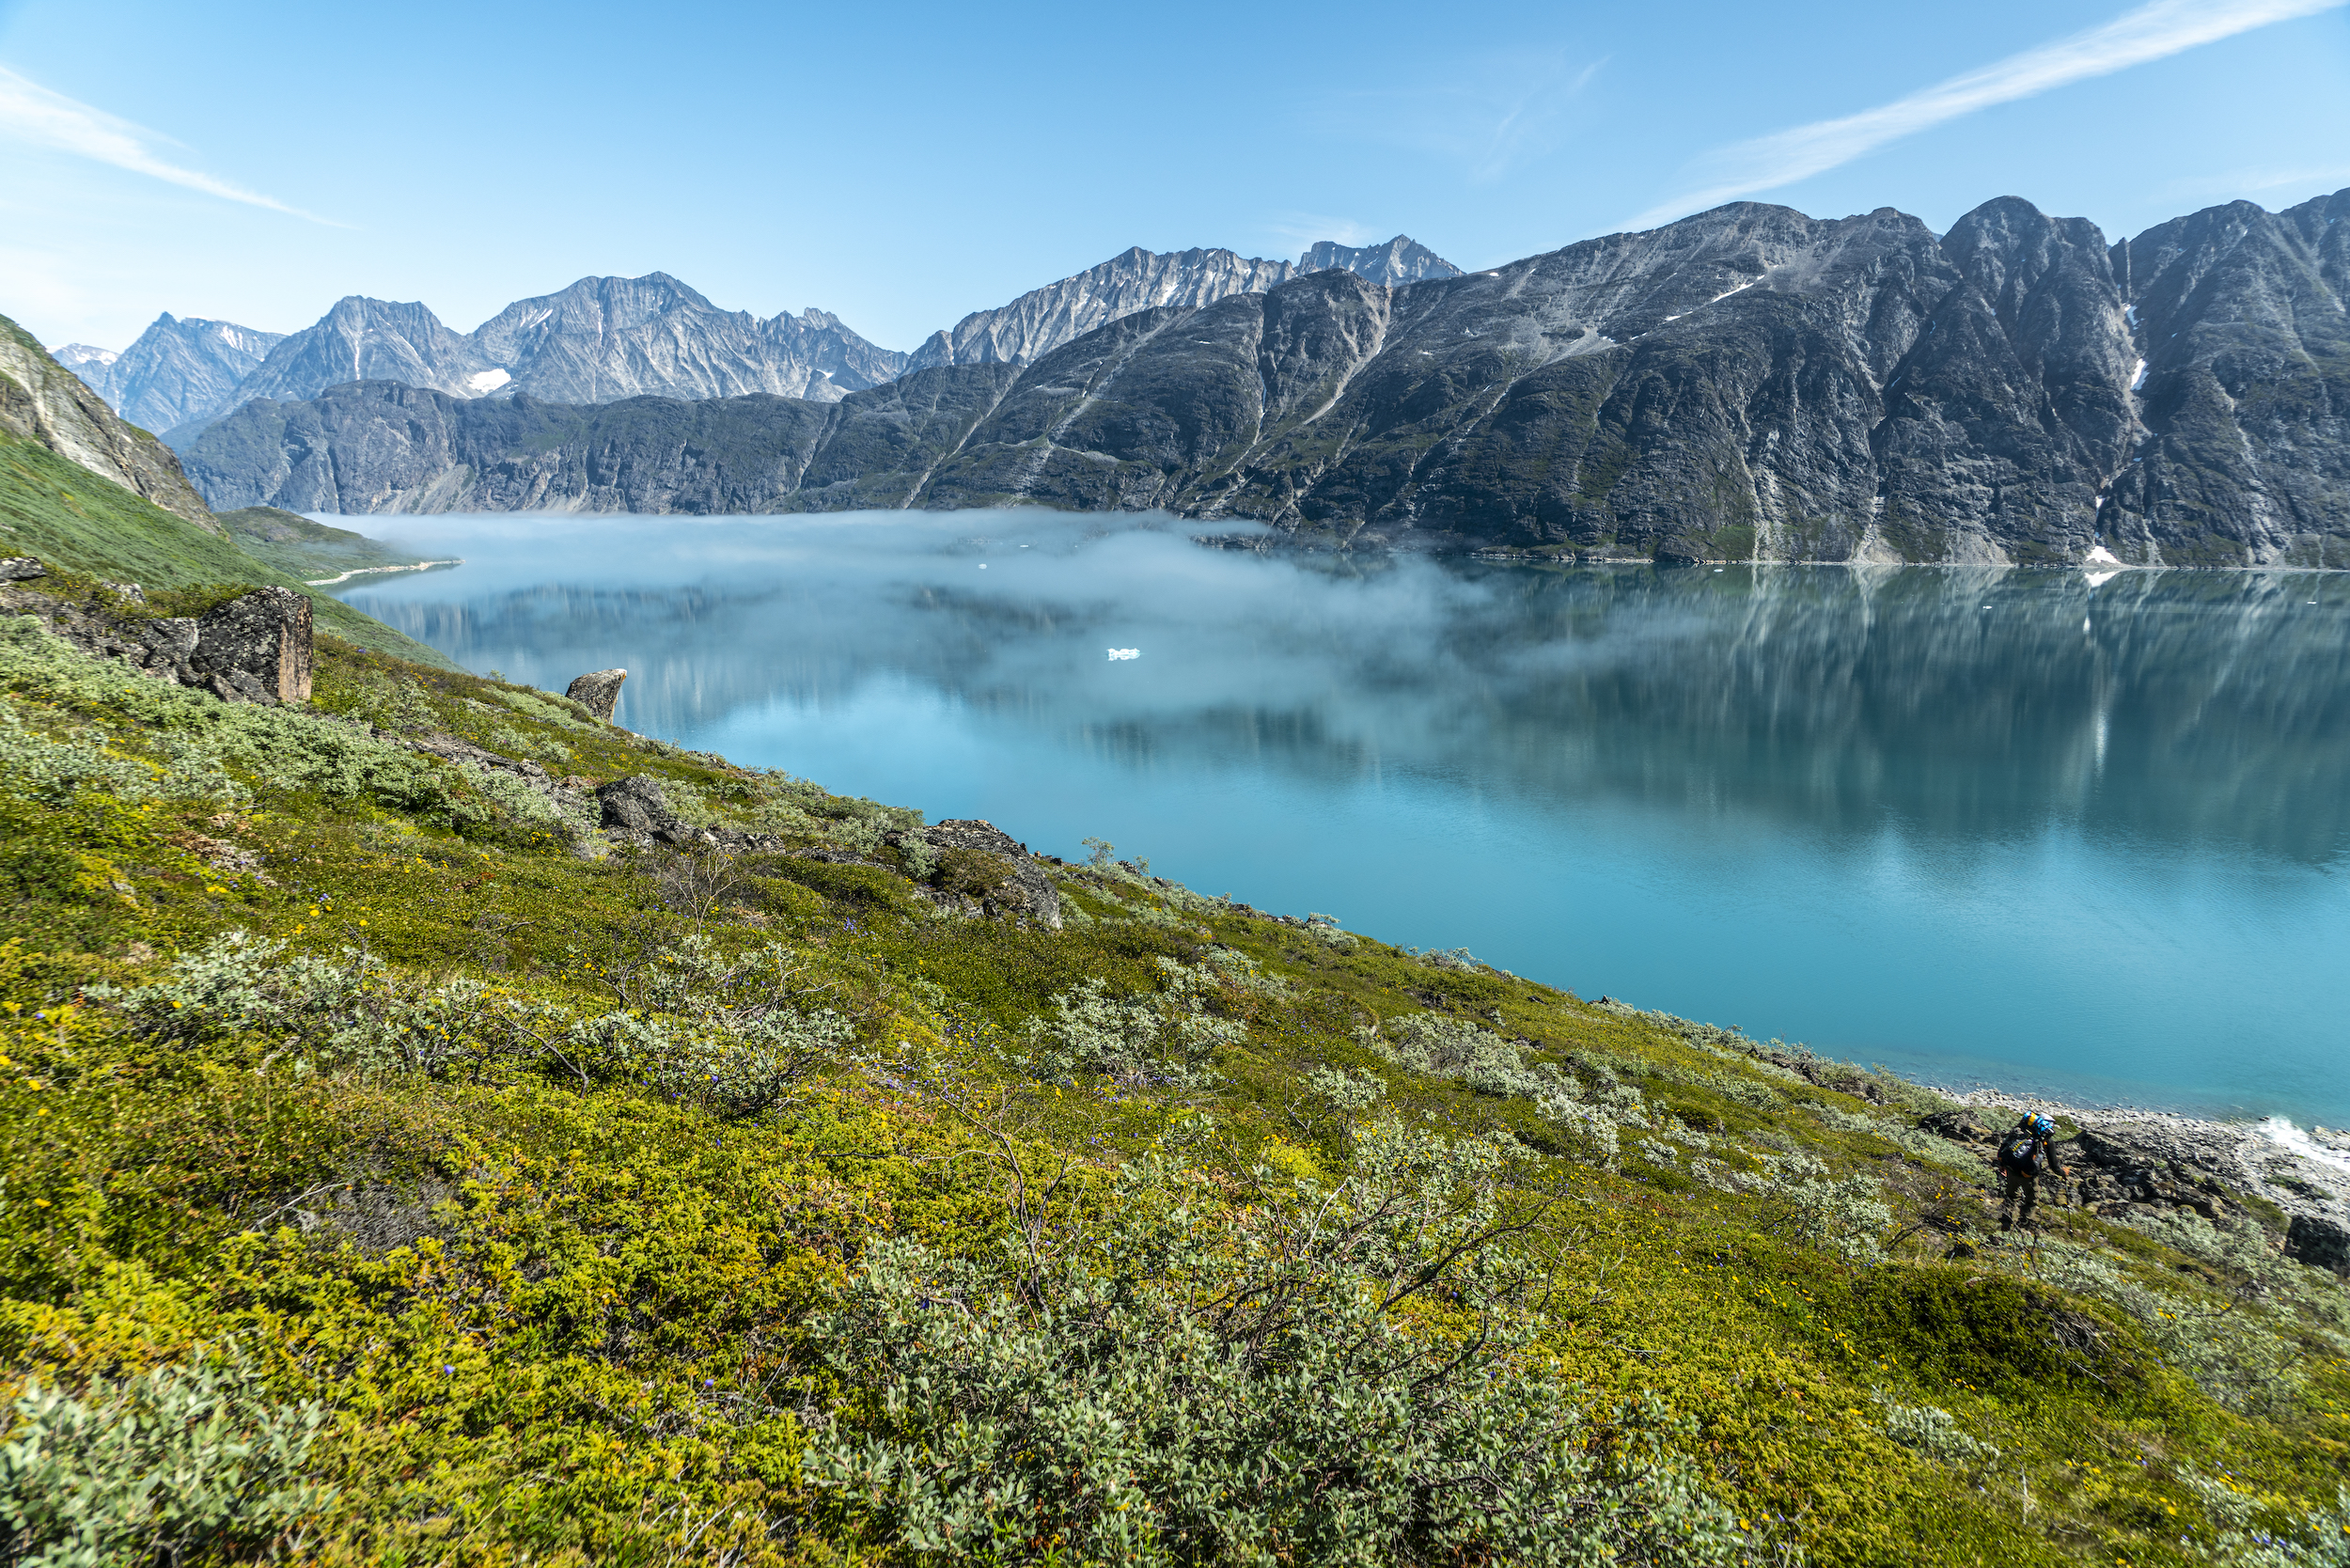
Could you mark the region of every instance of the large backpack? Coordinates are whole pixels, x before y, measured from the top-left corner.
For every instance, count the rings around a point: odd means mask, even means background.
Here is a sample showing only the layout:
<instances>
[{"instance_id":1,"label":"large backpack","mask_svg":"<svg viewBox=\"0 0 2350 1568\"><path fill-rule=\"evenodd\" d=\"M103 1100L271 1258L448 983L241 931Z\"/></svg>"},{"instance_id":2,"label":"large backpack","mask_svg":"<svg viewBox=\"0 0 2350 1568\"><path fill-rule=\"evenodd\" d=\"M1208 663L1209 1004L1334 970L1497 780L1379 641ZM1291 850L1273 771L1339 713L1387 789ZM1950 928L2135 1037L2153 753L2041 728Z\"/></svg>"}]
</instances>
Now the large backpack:
<instances>
[{"instance_id":1,"label":"large backpack","mask_svg":"<svg viewBox=\"0 0 2350 1568\"><path fill-rule=\"evenodd\" d=\"M2019 1127L2007 1135L1998 1147L1996 1162L2003 1168L2027 1172L2035 1170L2038 1165L2037 1151L2039 1137L2033 1130Z\"/></svg>"}]
</instances>

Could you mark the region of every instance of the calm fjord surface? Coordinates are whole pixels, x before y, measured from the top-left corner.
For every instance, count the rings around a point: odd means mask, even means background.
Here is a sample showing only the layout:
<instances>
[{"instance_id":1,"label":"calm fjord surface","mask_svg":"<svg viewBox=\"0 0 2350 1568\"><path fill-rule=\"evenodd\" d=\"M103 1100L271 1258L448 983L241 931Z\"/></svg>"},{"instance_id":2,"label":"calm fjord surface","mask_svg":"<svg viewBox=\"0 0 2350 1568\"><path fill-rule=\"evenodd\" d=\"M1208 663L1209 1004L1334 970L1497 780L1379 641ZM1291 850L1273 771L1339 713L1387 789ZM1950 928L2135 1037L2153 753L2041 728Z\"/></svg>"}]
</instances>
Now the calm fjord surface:
<instances>
[{"instance_id":1,"label":"calm fjord surface","mask_svg":"<svg viewBox=\"0 0 2350 1568\"><path fill-rule=\"evenodd\" d=\"M2350 1121L2350 579L2309 574L1806 568L1599 569L1247 554L1063 513L968 512L755 519L466 517L399 520L395 538L463 568L352 586L344 597L468 666L556 690L585 669L628 667L619 720L634 729L931 813L988 818L1041 850L1074 857L1089 833L1193 886L1423 947L1463 947L1509 970L1928 1075L2210 1112Z\"/></svg>"}]
</instances>

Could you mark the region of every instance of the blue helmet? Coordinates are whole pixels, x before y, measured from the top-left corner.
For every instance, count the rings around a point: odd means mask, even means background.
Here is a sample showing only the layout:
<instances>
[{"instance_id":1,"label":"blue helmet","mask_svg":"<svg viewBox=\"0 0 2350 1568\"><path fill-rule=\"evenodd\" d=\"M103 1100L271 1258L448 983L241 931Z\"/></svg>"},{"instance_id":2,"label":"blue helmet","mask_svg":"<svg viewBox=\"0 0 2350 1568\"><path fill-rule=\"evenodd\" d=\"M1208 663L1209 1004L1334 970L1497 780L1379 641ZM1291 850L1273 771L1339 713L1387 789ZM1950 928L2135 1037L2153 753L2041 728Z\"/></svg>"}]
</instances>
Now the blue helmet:
<instances>
[{"instance_id":1,"label":"blue helmet","mask_svg":"<svg viewBox=\"0 0 2350 1568\"><path fill-rule=\"evenodd\" d=\"M2044 1134L2052 1134L2056 1129L2056 1124L2053 1119L2045 1113L2034 1116L2031 1125L2034 1131Z\"/></svg>"}]
</instances>

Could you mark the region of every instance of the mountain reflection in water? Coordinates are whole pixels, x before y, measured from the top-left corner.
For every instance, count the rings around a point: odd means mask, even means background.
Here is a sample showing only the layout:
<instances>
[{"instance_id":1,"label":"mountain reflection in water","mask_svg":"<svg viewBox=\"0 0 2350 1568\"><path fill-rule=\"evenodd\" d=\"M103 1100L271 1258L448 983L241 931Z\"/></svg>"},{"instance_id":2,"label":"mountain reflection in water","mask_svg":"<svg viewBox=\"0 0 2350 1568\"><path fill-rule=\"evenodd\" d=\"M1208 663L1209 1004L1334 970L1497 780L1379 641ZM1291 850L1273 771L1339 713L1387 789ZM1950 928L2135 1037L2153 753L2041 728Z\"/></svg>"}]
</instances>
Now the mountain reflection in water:
<instances>
[{"instance_id":1,"label":"mountain reflection in water","mask_svg":"<svg viewBox=\"0 0 2350 1568\"><path fill-rule=\"evenodd\" d=\"M1262 556L1057 513L972 513L759 520L462 518L367 521L416 548L468 557L465 568L352 588L346 598L468 665L558 690L581 670L626 666L623 724L943 815L984 815L1053 854L1099 833L1193 886L1301 914L1310 905L1392 941L1455 947L1524 973L1955 1080L1976 1076L2098 1097L2349 1121L2350 896L2340 874L2350 841L2350 581L2311 574L2020 572L1968 568L1597 569L1402 558Z\"/></svg>"}]
</instances>

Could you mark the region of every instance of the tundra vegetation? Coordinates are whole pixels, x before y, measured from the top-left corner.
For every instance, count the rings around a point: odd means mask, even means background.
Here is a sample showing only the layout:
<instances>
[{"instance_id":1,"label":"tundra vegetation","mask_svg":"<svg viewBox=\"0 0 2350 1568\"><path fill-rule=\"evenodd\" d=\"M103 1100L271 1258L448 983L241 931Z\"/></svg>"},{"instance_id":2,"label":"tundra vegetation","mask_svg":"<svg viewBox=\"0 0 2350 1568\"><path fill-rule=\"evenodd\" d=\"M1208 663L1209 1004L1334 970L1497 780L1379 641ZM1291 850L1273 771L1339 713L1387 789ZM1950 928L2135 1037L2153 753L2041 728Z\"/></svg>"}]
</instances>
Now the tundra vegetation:
<instances>
[{"instance_id":1,"label":"tundra vegetation","mask_svg":"<svg viewBox=\"0 0 2350 1568\"><path fill-rule=\"evenodd\" d=\"M2343 1563L2350 1316L2339 1279L2283 1259L2260 1213L2133 1223L2047 1204L2042 1235L1998 1238L1979 1159L1919 1127L1945 1103L1905 1081L1340 929L1197 895L1106 846L1048 869L1064 901L1060 930L996 909L1007 869L908 837L919 816L628 734L552 696L322 639L307 709L229 706L81 654L24 619L0 627L0 1558L22 1563ZM650 775L684 822L777 836L780 851L619 847L544 792L401 745L443 733L588 781Z\"/></svg>"}]
</instances>

